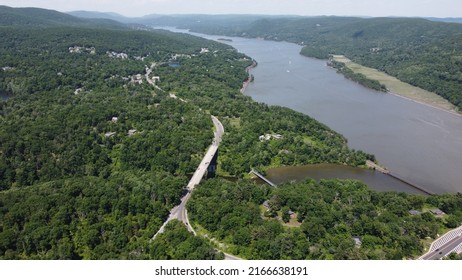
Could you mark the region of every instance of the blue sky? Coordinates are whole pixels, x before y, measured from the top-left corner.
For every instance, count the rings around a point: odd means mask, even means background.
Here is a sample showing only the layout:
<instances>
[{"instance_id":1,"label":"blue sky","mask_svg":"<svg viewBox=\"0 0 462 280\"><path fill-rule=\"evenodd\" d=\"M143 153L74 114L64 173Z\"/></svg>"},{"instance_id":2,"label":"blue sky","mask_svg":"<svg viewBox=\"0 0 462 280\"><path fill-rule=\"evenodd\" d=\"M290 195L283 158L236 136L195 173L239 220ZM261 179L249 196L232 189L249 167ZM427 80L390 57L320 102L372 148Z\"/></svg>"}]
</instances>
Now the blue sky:
<instances>
[{"instance_id":1,"label":"blue sky","mask_svg":"<svg viewBox=\"0 0 462 280\"><path fill-rule=\"evenodd\" d=\"M381 16L462 17L462 0L456 0L339 0L0 0L0 4L15 7L38 7L63 11L87 10L93 11L116 12L128 16L140 16L148 14L181 14L190 13L213 14L276 14L307 15L311 16L320 15L347 15L370 16Z\"/></svg>"}]
</instances>

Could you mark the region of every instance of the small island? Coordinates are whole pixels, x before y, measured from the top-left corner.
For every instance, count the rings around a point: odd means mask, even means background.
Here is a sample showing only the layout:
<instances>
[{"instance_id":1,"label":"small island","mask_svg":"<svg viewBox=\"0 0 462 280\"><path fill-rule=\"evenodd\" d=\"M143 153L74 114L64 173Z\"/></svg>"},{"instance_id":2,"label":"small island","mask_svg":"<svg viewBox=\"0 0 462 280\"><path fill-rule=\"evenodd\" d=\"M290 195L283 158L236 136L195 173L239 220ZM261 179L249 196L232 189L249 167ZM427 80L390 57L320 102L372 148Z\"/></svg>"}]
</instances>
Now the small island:
<instances>
[{"instance_id":1,"label":"small island","mask_svg":"<svg viewBox=\"0 0 462 280\"><path fill-rule=\"evenodd\" d=\"M217 40L221 41L232 42L234 41L232 39L224 38L218 38Z\"/></svg>"}]
</instances>

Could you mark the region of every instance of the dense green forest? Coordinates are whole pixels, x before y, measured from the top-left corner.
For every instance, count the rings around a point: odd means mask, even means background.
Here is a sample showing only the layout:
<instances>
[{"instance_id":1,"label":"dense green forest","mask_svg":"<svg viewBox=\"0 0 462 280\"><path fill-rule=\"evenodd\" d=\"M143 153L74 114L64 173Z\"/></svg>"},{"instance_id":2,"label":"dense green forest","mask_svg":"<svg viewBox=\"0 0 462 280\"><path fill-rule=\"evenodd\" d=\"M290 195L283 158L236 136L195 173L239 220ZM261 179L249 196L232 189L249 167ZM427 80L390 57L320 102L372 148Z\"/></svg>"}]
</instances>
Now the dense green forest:
<instances>
[{"instance_id":1,"label":"dense green forest","mask_svg":"<svg viewBox=\"0 0 462 280\"><path fill-rule=\"evenodd\" d=\"M123 78L145 72L145 62L132 58L136 56L149 56L152 62L166 59L175 51L198 53L205 41L175 34L71 28L55 28L32 31L27 29L2 27L2 34L2 63L12 69L1 73L2 91L10 93L14 97L0 104L0 188L4 190L0 194L0 255L6 258L80 259L149 258L148 254L141 254L146 247L148 241L167 217L170 209L179 202L188 180L187 174L194 171L213 135L210 116L192 104L179 101L145 83L137 84ZM126 52L129 59L110 58L106 51ZM79 45L86 51L71 53L69 49ZM85 49L96 49L94 53Z\"/></svg>"},{"instance_id":2,"label":"dense green forest","mask_svg":"<svg viewBox=\"0 0 462 280\"><path fill-rule=\"evenodd\" d=\"M108 56L107 51L126 51L129 56L148 56L153 62L168 59L170 51L198 52L201 41L196 41L196 47L192 38L169 35L128 31L117 31L63 28L42 30L38 36L36 31L2 28L2 37L11 39L3 41L1 51L5 53L3 62L13 70L2 71L1 81L2 91L9 93L15 97L1 104L2 113L0 138L3 156L0 161L2 168L1 188L19 187L53 179L72 176L109 176L112 170L133 168L146 171L153 170L165 171L174 174L185 174L194 170L201 157L193 157L206 148L212 136L209 115L200 112L196 106L170 98L168 94L154 89L146 83L138 84L131 82L128 78L140 73L144 75L146 62L134 59L115 59ZM76 45L96 48L95 53L70 53L69 48ZM130 137L129 130L136 130L136 134ZM191 139L189 143L179 139Z\"/></svg>"},{"instance_id":3,"label":"dense green forest","mask_svg":"<svg viewBox=\"0 0 462 280\"><path fill-rule=\"evenodd\" d=\"M287 109L259 104L240 94L239 89L248 76L244 69L253 61L226 45L186 35L160 31L138 31L127 28L88 28L88 24L63 24L48 11L23 9L8 10L2 7L1 12L26 16L39 12L34 20L47 18L47 22L33 25L34 21L5 21L0 24L0 92L12 97L0 103L0 257L6 259L129 259L222 258L203 239L191 237L177 224L170 225L160 242L148 242L184 193L189 176L196 168L213 137L211 113L223 121L226 131L219 158L220 173L242 177L253 167L266 167L274 165L326 162L360 165L373 156L349 150L343 137L313 119ZM261 141L259 137L267 133L280 134L283 138ZM157 85L150 85L144 77L147 72ZM194 253L194 248L203 248ZM180 247L188 250L176 251Z\"/></svg>"},{"instance_id":4,"label":"dense green forest","mask_svg":"<svg viewBox=\"0 0 462 280\"><path fill-rule=\"evenodd\" d=\"M230 252L248 259L408 259L420 256L423 252L422 240L436 237L442 230L459 226L462 221L462 195L450 195L425 197L400 193L383 193L372 191L360 182L345 180L322 180L318 182L311 180L298 183L289 183L272 188L243 180L235 184L215 178L204 183L194 192L188 208L193 221L201 225L212 236L228 245ZM444 219L437 218L425 210L430 207L439 207L449 215ZM423 213L418 215L410 214L409 210L417 210ZM360 246L354 242L354 236L361 241ZM265 200L268 208L263 206Z\"/></svg>"},{"instance_id":5,"label":"dense green forest","mask_svg":"<svg viewBox=\"0 0 462 280\"><path fill-rule=\"evenodd\" d=\"M0 93L9 95L9 99L0 101L0 259L222 259L223 255L210 245L205 238L193 236L179 221L172 221L154 241L150 240L186 192L185 187L213 138L211 113L221 119L226 131L219 151L219 174L244 178L252 166L263 170L273 166L328 162L358 166L374 156L348 149L346 139L312 118L285 108L256 103L238 91L248 76L244 69L252 64L252 60L229 46L191 36L161 31L137 31L127 27L90 27L94 22L40 9L13 9L0 7L0 12L18 19L0 21ZM444 229L459 226L462 221L462 199L460 194L424 197L402 194L373 192L360 182L332 180L291 183L273 189L241 178L236 182L214 179L203 182L193 193L188 209L193 221L217 240L229 246L229 251L245 258L266 259L386 259L410 258L423 253L421 239L435 236ZM448 214L444 219L437 219L425 211L430 207L439 207ZM354 245L353 236L361 237L362 246ZM422 210L422 215L410 215L408 210ZM155 86L148 83L146 74L155 82ZM262 206L266 200L270 208Z\"/></svg>"},{"instance_id":6,"label":"dense green forest","mask_svg":"<svg viewBox=\"0 0 462 280\"><path fill-rule=\"evenodd\" d=\"M231 22L227 26L217 19L213 18L208 20L209 24L202 24L193 20L187 21L182 18L177 18L177 26L189 28L193 31L212 34L263 38L269 40L283 40L296 43L303 46L301 54L312 57L326 59L332 54L344 55L353 61L362 65L380 70L403 81L438 94L460 108L462 104L462 24L437 22L424 19L408 18L354 18L332 17L278 17L257 18L249 19L243 25ZM216 21L222 24L210 24L210 21Z\"/></svg>"},{"instance_id":7,"label":"dense green forest","mask_svg":"<svg viewBox=\"0 0 462 280\"><path fill-rule=\"evenodd\" d=\"M213 248L207 240L193 235L189 232L184 224L177 220L173 220L166 225L166 231L158 236L149 246L149 254L152 259L163 260L171 260L169 259L178 260L218 260L224 258L224 254Z\"/></svg>"}]
</instances>

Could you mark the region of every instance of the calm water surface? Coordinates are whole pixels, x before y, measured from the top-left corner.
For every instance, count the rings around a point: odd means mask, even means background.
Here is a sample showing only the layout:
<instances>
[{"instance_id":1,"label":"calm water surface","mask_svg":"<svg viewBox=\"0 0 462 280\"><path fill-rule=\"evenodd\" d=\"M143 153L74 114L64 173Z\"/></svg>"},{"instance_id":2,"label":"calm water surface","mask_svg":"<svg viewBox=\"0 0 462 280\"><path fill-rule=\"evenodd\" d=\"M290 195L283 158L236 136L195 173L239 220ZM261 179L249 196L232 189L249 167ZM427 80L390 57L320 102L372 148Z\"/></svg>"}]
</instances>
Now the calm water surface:
<instances>
[{"instance_id":1,"label":"calm water surface","mask_svg":"<svg viewBox=\"0 0 462 280\"><path fill-rule=\"evenodd\" d=\"M350 147L374 154L382 165L386 166L392 173L436 193L454 192L462 192L462 117L410 101L399 97L370 90L346 79L327 66L325 61L307 58L299 54L301 47L293 43L267 41L255 39L232 38L233 42L226 42L257 61L259 66L251 71L255 78L254 82L249 85L245 94L260 102L288 107L311 116L342 134L348 139ZM223 37L196 34L203 37L216 40Z\"/></svg>"},{"instance_id":2,"label":"calm water surface","mask_svg":"<svg viewBox=\"0 0 462 280\"><path fill-rule=\"evenodd\" d=\"M310 178L317 180L324 179L349 179L360 180L376 191L394 191L425 195L425 193L387 175L381 173L366 169L347 166L331 164L318 164L316 165L312 165L289 167L282 167L270 169L266 173L266 177L275 184L279 184L293 180L300 181Z\"/></svg>"}]
</instances>

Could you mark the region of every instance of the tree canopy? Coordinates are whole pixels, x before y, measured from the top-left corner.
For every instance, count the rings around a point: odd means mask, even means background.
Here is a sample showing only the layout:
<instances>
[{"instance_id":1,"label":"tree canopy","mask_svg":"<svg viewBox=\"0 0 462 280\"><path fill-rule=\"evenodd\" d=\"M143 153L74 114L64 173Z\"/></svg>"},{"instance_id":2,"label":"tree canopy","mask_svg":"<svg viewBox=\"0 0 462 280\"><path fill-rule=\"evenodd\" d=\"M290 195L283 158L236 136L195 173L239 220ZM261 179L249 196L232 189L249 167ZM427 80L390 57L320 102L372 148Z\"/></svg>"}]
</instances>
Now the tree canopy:
<instances>
[{"instance_id":1,"label":"tree canopy","mask_svg":"<svg viewBox=\"0 0 462 280\"><path fill-rule=\"evenodd\" d=\"M243 180L236 183L215 179L203 183L194 193L188 207L192 220L207 230L211 235L229 246L230 252L248 259L412 259L424 254L423 241L428 238L433 239L446 228L459 227L462 222L462 215L457 205L462 202L462 195L450 195L425 197L402 193L373 191L361 182L348 180L322 180L318 182L311 180L298 183L288 183L272 188ZM431 207L441 207L448 214L445 219L437 218L426 210ZM419 210L421 214L413 215L410 210ZM295 219L294 224L286 223L291 219ZM287 216L292 212L293 217Z\"/></svg>"},{"instance_id":2,"label":"tree canopy","mask_svg":"<svg viewBox=\"0 0 462 280\"><path fill-rule=\"evenodd\" d=\"M139 31L123 28L104 29L62 24L55 18L54 23L36 24L33 29L14 22L0 24L0 92L12 97L0 102L0 259L223 259L204 239L192 236L178 221L168 224L166 232L150 244L152 237L168 217L169 210L180 202L190 175L194 172L213 138L213 127L210 114L218 116L226 129L219 157L219 173L243 178L251 167L266 168L273 166L328 162L358 166L374 156L348 149L345 138L312 118L285 108L256 103L238 91L248 76L244 69L252 64L252 60L229 46L188 35L159 31ZM233 245L236 253L249 258L399 258L411 256L421 251L420 238L433 235L442 227L455 227L461 220L460 196L436 196L423 201L413 196L373 193L360 183L348 181L328 181L291 184L274 190L245 181L231 182L212 180L201 185L188 206L195 221L219 239ZM406 213L411 207L421 209L424 202L441 208L450 216L443 222L425 214L420 217L411 217ZM284 220L292 219L289 211L296 211L301 228L286 229L277 218L282 212ZM351 233L363 236L363 250L352 246ZM259 209L264 200L271 200L272 213L266 217ZM47 21L61 14L45 12Z\"/></svg>"}]
</instances>

